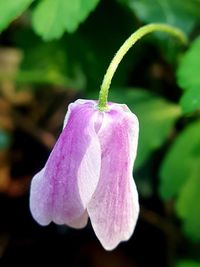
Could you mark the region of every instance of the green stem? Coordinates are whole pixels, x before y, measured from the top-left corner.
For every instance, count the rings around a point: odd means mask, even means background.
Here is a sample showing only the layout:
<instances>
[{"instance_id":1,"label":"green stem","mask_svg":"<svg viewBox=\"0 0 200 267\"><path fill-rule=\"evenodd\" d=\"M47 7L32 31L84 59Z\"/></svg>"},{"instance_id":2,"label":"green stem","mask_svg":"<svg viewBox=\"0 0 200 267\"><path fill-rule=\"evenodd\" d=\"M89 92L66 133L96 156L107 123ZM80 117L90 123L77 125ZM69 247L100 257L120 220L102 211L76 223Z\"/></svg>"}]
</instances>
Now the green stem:
<instances>
[{"instance_id":1,"label":"green stem","mask_svg":"<svg viewBox=\"0 0 200 267\"><path fill-rule=\"evenodd\" d=\"M104 77L101 87L99 95L99 98L98 107L100 111L104 111L108 109L107 104L107 102L108 94L112 78L119 64L124 56L133 45L141 38L145 35L155 31L159 31L168 33L174 36L180 40L183 44L187 44L187 38L183 32L177 28L164 24L150 24L140 28L129 37L123 44L117 52L110 64Z\"/></svg>"}]
</instances>

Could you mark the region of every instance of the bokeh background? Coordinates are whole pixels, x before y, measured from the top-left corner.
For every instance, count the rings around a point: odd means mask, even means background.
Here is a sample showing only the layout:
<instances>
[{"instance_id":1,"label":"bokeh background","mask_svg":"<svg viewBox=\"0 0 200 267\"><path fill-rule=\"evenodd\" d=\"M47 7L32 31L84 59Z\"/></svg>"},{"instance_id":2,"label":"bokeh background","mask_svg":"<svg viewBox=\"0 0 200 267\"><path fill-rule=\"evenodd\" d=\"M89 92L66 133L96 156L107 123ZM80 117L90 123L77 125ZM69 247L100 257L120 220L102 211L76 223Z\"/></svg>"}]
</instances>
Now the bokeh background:
<instances>
[{"instance_id":1,"label":"bokeh background","mask_svg":"<svg viewBox=\"0 0 200 267\"><path fill-rule=\"evenodd\" d=\"M57 266L118 267L145 267L149 266L160 267L200 267L200 88L200 0L34 0L0 0L0 266L53 264ZM97 99L101 81L108 65L117 50L129 35L141 26L153 22L162 22L182 28L190 42L185 46L167 34L152 34L144 38L130 50L117 70L111 86L110 101L126 103L138 117L140 122L140 134L138 154L133 173L139 191L141 210L135 233L129 241L121 244L113 252L106 252L99 243L90 224L84 230L74 230L65 226L50 225L46 227L39 226L32 218L29 209L29 192L30 182L34 174L42 168L61 130L68 104L78 98Z\"/></svg>"}]
</instances>

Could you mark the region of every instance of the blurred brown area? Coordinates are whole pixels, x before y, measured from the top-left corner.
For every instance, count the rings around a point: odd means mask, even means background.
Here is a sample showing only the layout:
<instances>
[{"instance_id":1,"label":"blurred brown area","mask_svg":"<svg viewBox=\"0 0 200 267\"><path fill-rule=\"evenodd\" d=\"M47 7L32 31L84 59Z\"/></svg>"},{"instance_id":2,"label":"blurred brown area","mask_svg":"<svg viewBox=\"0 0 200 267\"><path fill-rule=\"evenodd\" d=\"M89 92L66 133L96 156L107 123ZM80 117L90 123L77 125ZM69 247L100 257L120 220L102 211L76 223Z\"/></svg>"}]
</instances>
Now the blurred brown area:
<instances>
[{"instance_id":1,"label":"blurred brown area","mask_svg":"<svg viewBox=\"0 0 200 267\"><path fill-rule=\"evenodd\" d=\"M60 103L60 100L69 98L67 91L57 88L44 89L44 95L40 94L38 97L31 89L22 90L25 88L17 89L17 84L13 81L22 58L22 53L20 50L12 48L1 48L0 51L0 128L11 136L12 136L12 144L9 149L1 150L0 155L0 192L1 192L13 197L22 195L26 193L29 185L30 179L34 171L22 172L22 174L15 175L14 167L20 162L23 167L23 160L30 157L33 143L37 142L42 146L46 147L47 150L52 148L55 142L55 136L60 128L61 127L63 118L66 112L67 103ZM57 99L57 105L60 107L55 107L56 112L48 120L46 115L52 108L52 104L47 100L52 98L53 99ZM18 145L16 139L19 135L19 131L22 138L22 144ZM24 147L25 143L24 138L34 139ZM47 99L45 95L50 94ZM32 165L31 160L28 164ZM15 179L12 178L14 174ZM45 126L43 124L45 120Z\"/></svg>"}]
</instances>

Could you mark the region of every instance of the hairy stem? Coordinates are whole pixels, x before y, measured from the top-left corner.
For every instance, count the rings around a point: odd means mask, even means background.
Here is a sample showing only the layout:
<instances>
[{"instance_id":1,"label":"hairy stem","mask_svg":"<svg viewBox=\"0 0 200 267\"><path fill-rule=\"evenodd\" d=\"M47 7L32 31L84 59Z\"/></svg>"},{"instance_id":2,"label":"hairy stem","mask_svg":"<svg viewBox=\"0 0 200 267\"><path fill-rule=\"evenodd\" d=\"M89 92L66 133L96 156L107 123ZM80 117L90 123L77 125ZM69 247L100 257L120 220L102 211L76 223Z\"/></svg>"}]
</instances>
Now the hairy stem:
<instances>
[{"instance_id":1,"label":"hairy stem","mask_svg":"<svg viewBox=\"0 0 200 267\"><path fill-rule=\"evenodd\" d=\"M177 28L164 24L150 24L140 28L129 37L123 44L117 52L111 62L107 70L105 75L100 89L98 106L99 110L104 111L108 109L107 106L107 102L108 94L111 82L114 74L119 64L124 56L133 45L141 38L145 35L155 31L165 32L170 34L174 36L180 40L183 44L187 44L187 38L183 32Z\"/></svg>"}]
</instances>

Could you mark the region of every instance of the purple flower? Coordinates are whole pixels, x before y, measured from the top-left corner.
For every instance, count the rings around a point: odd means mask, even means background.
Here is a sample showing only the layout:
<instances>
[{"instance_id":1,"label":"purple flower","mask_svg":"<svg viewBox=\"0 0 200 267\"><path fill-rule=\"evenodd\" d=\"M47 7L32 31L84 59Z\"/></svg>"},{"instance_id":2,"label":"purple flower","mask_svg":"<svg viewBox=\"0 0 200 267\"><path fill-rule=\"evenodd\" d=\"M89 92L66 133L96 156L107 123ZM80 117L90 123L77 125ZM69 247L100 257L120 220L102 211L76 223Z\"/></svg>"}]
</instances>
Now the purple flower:
<instances>
[{"instance_id":1,"label":"purple flower","mask_svg":"<svg viewBox=\"0 0 200 267\"><path fill-rule=\"evenodd\" d=\"M63 130L49 157L47 162L43 169L33 177L31 186L30 205L32 215L39 224L46 225L52 221L57 224L66 224L75 228L83 228L87 223L89 216L94 230L103 247L108 250L112 250L122 241L129 239L134 230L139 211L138 196L137 190L132 175L132 170L137 150L138 134L139 127L137 117L129 110L127 106L113 103L108 103L108 111L99 111L97 107L97 102L90 100L78 100L71 104L65 118Z\"/></svg>"}]
</instances>

